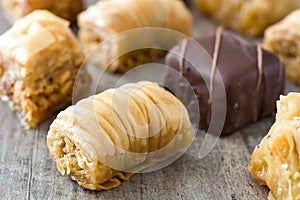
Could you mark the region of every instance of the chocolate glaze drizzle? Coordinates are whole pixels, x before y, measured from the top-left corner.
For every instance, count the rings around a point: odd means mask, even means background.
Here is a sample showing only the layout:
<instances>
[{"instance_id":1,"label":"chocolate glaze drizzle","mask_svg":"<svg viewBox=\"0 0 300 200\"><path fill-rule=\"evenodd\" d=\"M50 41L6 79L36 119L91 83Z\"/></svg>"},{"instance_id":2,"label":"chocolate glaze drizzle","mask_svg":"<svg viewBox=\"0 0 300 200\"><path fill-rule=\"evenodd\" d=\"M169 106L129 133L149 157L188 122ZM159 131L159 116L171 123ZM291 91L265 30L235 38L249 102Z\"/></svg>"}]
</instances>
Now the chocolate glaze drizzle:
<instances>
[{"instance_id":1,"label":"chocolate glaze drizzle","mask_svg":"<svg viewBox=\"0 0 300 200\"><path fill-rule=\"evenodd\" d=\"M258 75L256 87L256 92L259 92L259 90L261 86L263 75L263 54L261 46L258 43L257 45L257 65Z\"/></svg>"},{"instance_id":2,"label":"chocolate glaze drizzle","mask_svg":"<svg viewBox=\"0 0 300 200\"><path fill-rule=\"evenodd\" d=\"M260 111L264 109L261 105L265 104L264 103L264 99L263 97L261 101L261 99L260 90L262 85L263 75L263 54L262 47L258 44L256 44L257 60L257 65L256 63L257 71L257 78L255 91L254 95L255 95L254 99L253 110L253 121L257 121L259 117ZM264 83L266 86L265 80ZM263 102L261 102L262 100Z\"/></svg>"},{"instance_id":3,"label":"chocolate glaze drizzle","mask_svg":"<svg viewBox=\"0 0 300 200\"><path fill-rule=\"evenodd\" d=\"M183 77L184 69L185 56L187 48L188 40L186 39L184 39L182 43L181 50L180 56L181 54L180 67L179 65L180 69L179 69L180 71L180 76Z\"/></svg>"},{"instance_id":4,"label":"chocolate glaze drizzle","mask_svg":"<svg viewBox=\"0 0 300 200\"><path fill-rule=\"evenodd\" d=\"M210 104L211 104L212 98L212 94L214 86L214 80L216 68L217 63L218 59L219 52L220 50L220 46L222 37L222 33L224 29L222 26L219 26L216 31L215 43L213 57L212 62L212 66L211 70L209 92L210 92L209 103Z\"/></svg>"}]
</instances>

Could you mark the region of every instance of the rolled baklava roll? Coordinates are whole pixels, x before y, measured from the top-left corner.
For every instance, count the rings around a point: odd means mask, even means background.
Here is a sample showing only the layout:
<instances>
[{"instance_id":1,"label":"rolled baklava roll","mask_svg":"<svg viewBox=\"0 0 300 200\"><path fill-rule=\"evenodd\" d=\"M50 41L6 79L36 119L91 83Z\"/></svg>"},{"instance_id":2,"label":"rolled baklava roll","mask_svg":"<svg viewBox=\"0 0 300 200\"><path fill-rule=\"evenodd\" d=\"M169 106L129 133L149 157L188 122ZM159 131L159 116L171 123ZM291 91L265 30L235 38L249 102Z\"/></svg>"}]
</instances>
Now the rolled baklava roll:
<instances>
[{"instance_id":1,"label":"rolled baklava roll","mask_svg":"<svg viewBox=\"0 0 300 200\"><path fill-rule=\"evenodd\" d=\"M219 23L227 26L239 32L252 36L256 36L261 35L268 26L278 21L288 14L292 11L298 8L298 0L284 0L286 1L278 0L214 0L195 0L196 4L201 11L215 19Z\"/></svg>"},{"instance_id":2,"label":"rolled baklava roll","mask_svg":"<svg viewBox=\"0 0 300 200\"><path fill-rule=\"evenodd\" d=\"M38 123L51 116L59 110L69 105L72 100L72 92L76 77L81 83L82 93L89 90L89 74L84 70L79 70L84 59L84 55L77 40L69 27L69 22L47 11L38 10L31 13L25 17L16 21L12 28L0 36L0 96L1 100L8 101L13 110L17 112L20 116L23 124L28 128L36 127Z\"/></svg>"},{"instance_id":3,"label":"rolled baklava roll","mask_svg":"<svg viewBox=\"0 0 300 200\"><path fill-rule=\"evenodd\" d=\"M83 0L53 0L49 1L41 0L1 0L3 10L5 14L10 21L14 21L26 15L35 10L40 9L45 9L50 11L55 14L72 22L75 22L78 14L84 9L84 4Z\"/></svg>"},{"instance_id":4,"label":"rolled baklava roll","mask_svg":"<svg viewBox=\"0 0 300 200\"><path fill-rule=\"evenodd\" d=\"M167 43L173 42L167 46L172 47L176 42L170 33L165 33L162 31L151 32L148 30L129 33L113 39L105 43L108 45L99 46L103 41L122 32L137 28L152 27L156 27L170 29L187 35L191 35L191 14L181 0L148 0L144 1L138 0L107 0L100 1L96 4L91 6L85 11L80 14L78 18L79 28L79 37L85 48L87 54L91 53L96 47L100 48L94 59L96 63L110 71L120 71L125 72L137 65L152 61L164 52L164 50L151 48L139 48L139 47L156 44L160 47L164 47ZM127 51L131 51L129 54Z\"/></svg>"},{"instance_id":5,"label":"rolled baklava roll","mask_svg":"<svg viewBox=\"0 0 300 200\"><path fill-rule=\"evenodd\" d=\"M126 180L134 173L153 166L160 162L165 161L174 155L186 149L192 141L194 136L192 131L188 113L183 104L172 94L155 83L149 82L139 82L137 83L127 84L115 89L109 89L99 94L80 101L75 105L68 108L60 113L50 127L47 138L48 147L56 162L58 170L63 174L68 174L73 179L77 181L79 185L92 190L104 190L116 187L121 184L120 180Z\"/></svg>"}]
</instances>

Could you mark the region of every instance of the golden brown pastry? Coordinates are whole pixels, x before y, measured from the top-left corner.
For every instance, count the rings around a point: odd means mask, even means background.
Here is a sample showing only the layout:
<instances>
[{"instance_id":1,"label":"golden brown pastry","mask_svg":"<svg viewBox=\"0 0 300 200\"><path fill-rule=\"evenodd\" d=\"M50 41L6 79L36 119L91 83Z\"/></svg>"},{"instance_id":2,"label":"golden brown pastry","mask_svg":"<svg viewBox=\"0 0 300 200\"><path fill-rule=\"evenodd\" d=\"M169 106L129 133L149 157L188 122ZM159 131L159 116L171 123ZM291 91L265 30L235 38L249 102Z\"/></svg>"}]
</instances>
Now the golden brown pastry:
<instances>
[{"instance_id":1,"label":"golden brown pastry","mask_svg":"<svg viewBox=\"0 0 300 200\"><path fill-rule=\"evenodd\" d=\"M227 26L239 32L252 36L256 36L261 35L268 26L278 21L293 10L297 9L298 5L297 0L284 0L286 1L278 0L195 0L197 7L203 12L208 15L212 17L219 23Z\"/></svg>"},{"instance_id":2,"label":"golden brown pastry","mask_svg":"<svg viewBox=\"0 0 300 200\"><path fill-rule=\"evenodd\" d=\"M270 51L278 55L286 65L286 75L288 79L297 85L300 85L300 20L299 22L300 16L300 10L298 10L293 12L280 22L270 27L265 31L264 42L264 47Z\"/></svg>"},{"instance_id":3,"label":"golden brown pastry","mask_svg":"<svg viewBox=\"0 0 300 200\"><path fill-rule=\"evenodd\" d=\"M79 185L92 190L104 190L116 187L120 185L120 180L126 180L135 172L154 165L158 162L166 160L171 156L187 148L192 141L194 135L191 129L191 125L187 111L183 104L173 95L155 83L149 82L139 82L124 85L119 88L107 90L99 94L80 101L75 105L68 108L60 113L50 127L47 138L48 147L56 162L58 170L63 174L68 174L73 179L77 181Z\"/></svg>"},{"instance_id":4,"label":"golden brown pastry","mask_svg":"<svg viewBox=\"0 0 300 200\"><path fill-rule=\"evenodd\" d=\"M96 4L91 6L85 11L80 14L78 18L79 28L79 37L86 49L87 54L91 53L102 42L110 37L131 29L147 27L157 27L170 29L187 35L191 35L191 14L181 0L105 0L100 1ZM94 57L95 62L110 71L114 71L118 70L124 72L129 70L137 65L152 61L158 56L164 53L164 50L146 48L135 50L137 48L148 45L159 44L162 48L166 43L171 48L176 42L169 33L158 32L154 33L149 33L152 31L146 30L143 33L142 31L124 35L108 42L97 51L97 57ZM128 50L133 52L121 55Z\"/></svg>"},{"instance_id":5,"label":"golden brown pastry","mask_svg":"<svg viewBox=\"0 0 300 200\"><path fill-rule=\"evenodd\" d=\"M75 22L78 14L82 11L84 7L84 3L83 0L1 0L3 10L5 14L9 20L14 21L26 15L35 10L40 9L45 9L50 11L59 16L68 20L72 22Z\"/></svg>"},{"instance_id":6,"label":"golden brown pastry","mask_svg":"<svg viewBox=\"0 0 300 200\"><path fill-rule=\"evenodd\" d=\"M65 107L71 103L73 86L78 70L84 59L84 55L77 40L69 28L69 22L56 16L48 11L38 10L15 22L12 28L0 36L0 98L5 101L9 102L12 109L20 114L23 124L28 128L34 127L40 122L52 115L60 109ZM78 75L82 82L81 87L86 90L88 90L89 76L83 72Z\"/></svg>"},{"instance_id":7,"label":"golden brown pastry","mask_svg":"<svg viewBox=\"0 0 300 200\"><path fill-rule=\"evenodd\" d=\"M248 170L261 185L267 185L270 189L270 193L269 195L270 199L283 200L293 199L292 200L300 199L300 143L300 93L290 93L286 96L281 96L280 101L278 101L277 106L278 112L276 116L276 120L269 132L263 139L259 145L255 148L251 157L251 161L248 167Z\"/></svg>"}]
</instances>

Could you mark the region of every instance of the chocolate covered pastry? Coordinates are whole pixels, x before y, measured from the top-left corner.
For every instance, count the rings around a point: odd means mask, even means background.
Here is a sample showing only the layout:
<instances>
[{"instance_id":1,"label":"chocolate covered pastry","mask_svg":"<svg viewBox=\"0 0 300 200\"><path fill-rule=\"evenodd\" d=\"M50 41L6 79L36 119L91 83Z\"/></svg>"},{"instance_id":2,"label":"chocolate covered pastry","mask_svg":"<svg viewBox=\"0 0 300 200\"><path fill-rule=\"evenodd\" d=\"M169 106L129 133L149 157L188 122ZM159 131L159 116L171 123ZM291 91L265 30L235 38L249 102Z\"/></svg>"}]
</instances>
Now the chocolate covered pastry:
<instances>
[{"instance_id":1,"label":"chocolate covered pastry","mask_svg":"<svg viewBox=\"0 0 300 200\"><path fill-rule=\"evenodd\" d=\"M26 15L35 10L39 9L43 9L48 10L53 13L72 22L75 22L78 14L82 11L84 7L84 3L83 0L1 0L2 7L5 14L9 20L14 21Z\"/></svg>"},{"instance_id":2,"label":"chocolate covered pastry","mask_svg":"<svg viewBox=\"0 0 300 200\"><path fill-rule=\"evenodd\" d=\"M261 35L268 26L282 19L286 15L292 11L298 8L298 0L288 0L284 1L280 0L238 0L194 0L199 9L206 14L212 17L219 23L227 26L235 30L248 35L252 36L256 36Z\"/></svg>"},{"instance_id":3,"label":"chocolate covered pastry","mask_svg":"<svg viewBox=\"0 0 300 200\"><path fill-rule=\"evenodd\" d=\"M188 112L182 103L172 94L155 83L149 82L139 82L125 85L118 88L107 90L99 94L80 101L75 105L68 108L60 113L50 127L47 138L48 147L56 162L58 170L63 174L67 174L73 179L77 181L79 185L92 190L107 190L118 186L121 184L120 180L126 180L136 172L152 166L187 148L191 143L194 137L191 127Z\"/></svg>"},{"instance_id":4,"label":"chocolate covered pastry","mask_svg":"<svg viewBox=\"0 0 300 200\"><path fill-rule=\"evenodd\" d=\"M297 85L300 85L300 20L299 22L300 16L300 9L290 14L284 19L280 22L270 27L265 31L264 42L264 47L274 53L278 55L286 65L286 75L288 79Z\"/></svg>"},{"instance_id":5,"label":"chocolate covered pastry","mask_svg":"<svg viewBox=\"0 0 300 200\"><path fill-rule=\"evenodd\" d=\"M222 135L227 135L247 125L273 113L275 109L275 103L279 96L283 92L285 80L284 77L284 66L280 61L278 57L247 40L228 31L224 31L220 26L215 35L205 37L201 37L194 40L186 40L172 49L166 58L166 64L179 72L176 76L169 69L165 81L167 86L177 94L185 94L186 87L181 87L182 77L185 77L190 84L196 94L200 109L200 129L207 130L211 122L212 109L211 108L213 99L217 108L213 111L218 113L224 103L226 110L225 124L222 131ZM182 95L182 97L178 96L185 104L188 108L197 102L190 97ZM212 58L212 60L202 56L207 54L205 54L199 44L203 47ZM223 123L221 121L212 123Z\"/></svg>"},{"instance_id":6,"label":"chocolate covered pastry","mask_svg":"<svg viewBox=\"0 0 300 200\"><path fill-rule=\"evenodd\" d=\"M300 93L290 93L286 96L281 96L279 101L277 103L277 113L275 122L266 136L262 140L260 144L254 149L248 169L254 178L262 185L266 185L270 188L269 199L281 200L286 199L300 199L300 165L299 161L300 151L299 147L300 143L300 117Z\"/></svg>"},{"instance_id":7,"label":"chocolate covered pastry","mask_svg":"<svg viewBox=\"0 0 300 200\"><path fill-rule=\"evenodd\" d=\"M149 0L145 1L137 0L112 0L108 1L101 1L96 4L91 6L85 11L80 14L78 20L80 29L79 32L79 37L85 48L87 56L98 47L97 55L92 59L102 67L110 71L118 71L125 72L138 65L152 61L166 52L163 50L171 42L170 48L177 43L169 32L159 31L150 33L149 29L143 31L141 30L112 39L100 48L99 45L105 40L126 31L137 28L156 27L170 29L187 35L191 35L191 23L192 19L190 13L181 0ZM158 45L159 48L152 48L148 46Z\"/></svg>"},{"instance_id":8,"label":"chocolate covered pastry","mask_svg":"<svg viewBox=\"0 0 300 200\"><path fill-rule=\"evenodd\" d=\"M34 127L40 122L52 115L59 110L71 104L73 85L79 69L84 59L84 55L77 40L72 32L69 28L69 22L56 16L48 11L37 10L23 18L16 21L12 28L0 36L0 96L2 100L8 101L12 109L20 115L23 124L28 128ZM81 86L83 91L88 90L89 78L88 74L81 70L77 77L82 81Z\"/></svg>"}]
</instances>

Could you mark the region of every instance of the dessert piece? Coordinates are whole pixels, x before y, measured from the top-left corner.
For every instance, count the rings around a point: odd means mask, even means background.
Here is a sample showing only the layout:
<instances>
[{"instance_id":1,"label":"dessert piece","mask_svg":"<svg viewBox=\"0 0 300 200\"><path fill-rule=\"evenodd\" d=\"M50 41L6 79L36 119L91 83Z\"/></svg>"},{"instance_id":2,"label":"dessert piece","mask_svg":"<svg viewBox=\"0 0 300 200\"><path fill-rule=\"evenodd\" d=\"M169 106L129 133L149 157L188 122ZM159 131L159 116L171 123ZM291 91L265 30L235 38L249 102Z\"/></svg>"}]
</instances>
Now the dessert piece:
<instances>
[{"instance_id":1,"label":"dessert piece","mask_svg":"<svg viewBox=\"0 0 300 200\"><path fill-rule=\"evenodd\" d=\"M16 21L12 28L0 36L0 96L2 100L9 102L13 110L19 113L23 124L28 128L34 127L40 122L71 103L74 82L80 66L84 59L84 54L80 48L79 43L69 28L69 22L58 17L47 11L37 10L23 18ZM79 86L86 90L89 83L89 76L82 70L77 77L83 82Z\"/></svg>"},{"instance_id":2,"label":"dessert piece","mask_svg":"<svg viewBox=\"0 0 300 200\"><path fill-rule=\"evenodd\" d=\"M300 85L300 24L299 20L300 16L300 10L296 10L280 22L270 27L265 31L264 42L264 47L274 53L278 55L286 65L286 75L288 79L297 85Z\"/></svg>"},{"instance_id":3,"label":"dessert piece","mask_svg":"<svg viewBox=\"0 0 300 200\"><path fill-rule=\"evenodd\" d=\"M182 94L182 97L178 96L188 108L194 104L198 103L200 110L200 128L207 130L211 123L219 124L224 122L211 121L212 114L222 115L222 108L226 108L225 124L222 131L222 135L227 135L247 125L273 113L275 108L275 103L279 96L283 92L285 80L284 77L284 66L276 56L257 45L241 37L219 27L214 35L184 41L172 49L166 58L166 64L172 68L166 73L165 84L167 86L177 94ZM187 79L197 96L196 102L184 93L186 88L181 86L181 82L186 79ZM212 113L212 102L215 102L215 108L214 113ZM170 73L172 69L178 70L178 74ZM207 60L207 54L213 58Z\"/></svg>"},{"instance_id":4,"label":"dessert piece","mask_svg":"<svg viewBox=\"0 0 300 200\"><path fill-rule=\"evenodd\" d=\"M266 185L270 188L270 194L269 192L270 199L300 199L300 167L299 163L300 149L299 150L300 142L300 93L290 93L286 96L281 96L279 101L277 103L277 109L276 120L269 132L262 140L260 144L254 149L248 168L249 171L259 184Z\"/></svg>"},{"instance_id":5,"label":"dessert piece","mask_svg":"<svg viewBox=\"0 0 300 200\"><path fill-rule=\"evenodd\" d=\"M5 14L9 20L14 21L26 15L35 10L40 9L45 9L50 11L55 14L72 22L76 22L77 15L84 9L84 4L83 0L54 0L50 1L40 0L1 0L3 10Z\"/></svg>"},{"instance_id":6,"label":"dessert piece","mask_svg":"<svg viewBox=\"0 0 300 200\"><path fill-rule=\"evenodd\" d=\"M170 29L187 35L191 35L191 14L181 0L150 0L146 1L136 0L112 0L108 1L100 1L96 4L91 6L85 11L80 14L78 18L79 28L79 37L86 50L86 54L90 54L93 50L97 49L97 54L92 58L96 64L110 71L117 71L125 72L138 65L152 61L160 55L165 53L163 49L170 48L176 44L175 33L166 32L166 30L155 31L147 29L141 29L120 35L117 35L131 29L149 27L156 27ZM109 41L105 41L103 45L98 45L110 37ZM111 36L116 36L112 40Z\"/></svg>"},{"instance_id":7,"label":"dessert piece","mask_svg":"<svg viewBox=\"0 0 300 200\"><path fill-rule=\"evenodd\" d=\"M73 179L77 181L79 185L92 190L105 190L120 186L120 180L126 180L136 172L155 165L166 160L171 156L181 151L183 152L191 143L194 137L191 127L188 112L182 103L172 94L155 83L149 82L139 82L124 85L118 88L107 90L99 94L80 101L75 105L68 108L60 113L50 127L47 138L48 147L56 162L58 170L63 174L68 174Z\"/></svg>"},{"instance_id":8,"label":"dessert piece","mask_svg":"<svg viewBox=\"0 0 300 200\"><path fill-rule=\"evenodd\" d=\"M275 23L281 19L286 15L292 11L298 8L298 0L289 0L285 1L279 0L247 0L249 1L242 0L238 1L234 0L209 0L211 1L203 0L195 0L197 7L203 12L208 15L212 17L219 23L227 26L235 30L248 35L252 36L256 36L261 35L268 26Z\"/></svg>"}]
</instances>

